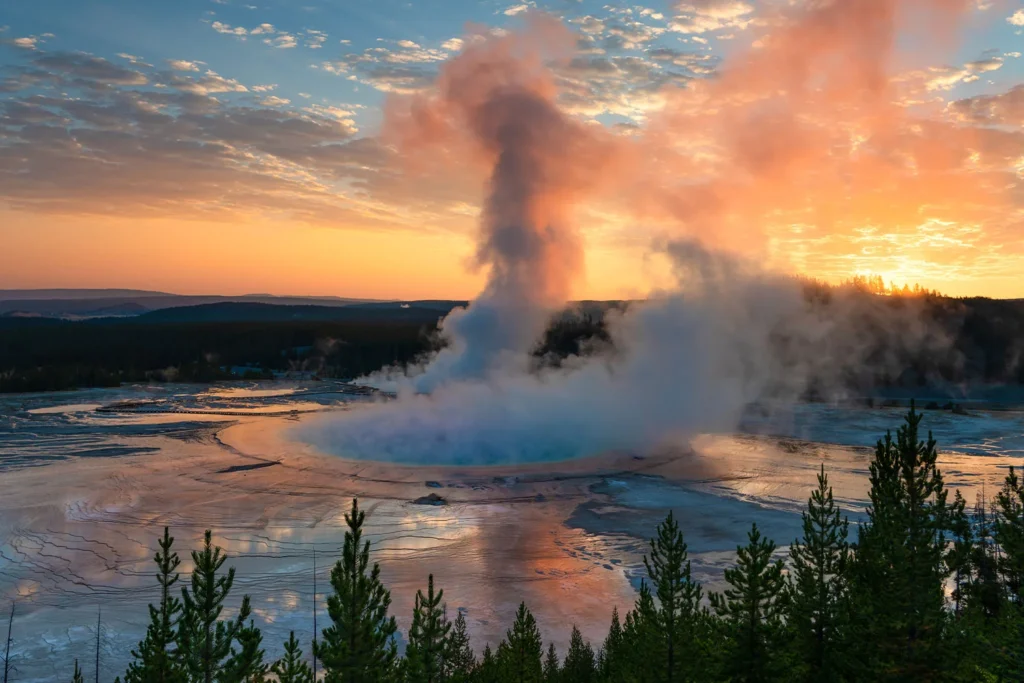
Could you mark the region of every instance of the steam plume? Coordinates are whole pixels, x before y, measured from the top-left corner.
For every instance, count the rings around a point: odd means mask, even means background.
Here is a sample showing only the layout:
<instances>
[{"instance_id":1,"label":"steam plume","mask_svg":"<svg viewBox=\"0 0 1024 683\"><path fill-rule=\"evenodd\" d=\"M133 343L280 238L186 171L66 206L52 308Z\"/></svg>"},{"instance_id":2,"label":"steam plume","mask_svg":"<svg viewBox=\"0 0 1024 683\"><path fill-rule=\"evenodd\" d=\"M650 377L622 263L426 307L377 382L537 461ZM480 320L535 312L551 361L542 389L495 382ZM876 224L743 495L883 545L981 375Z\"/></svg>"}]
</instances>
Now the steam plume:
<instances>
[{"instance_id":1,"label":"steam plume","mask_svg":"<svg viewBox=\"0 0 1024 683\"><path fill-rule=\"evenodd\" d=\"M948 29L968 4L967 0L825 0L802 4L798 13L770 16L769 29L753 49L723 66L719 77L667 95L669 105L639 136L614 138L561 112L548 64L567 50L567 34L551 20L535 19L526 33L508 36L470 35L466 49L445 67L433 94L391 104L387 134L406 156L434 149L438 156L476 165L489 173L475 265L488 268L487 287L468 309L450 314L441 330L450 343L412 380L425 395L402 394L397 402L349 415L313 429L307 438L342 455L453 465L563 458L611 449L646 450L674 435L734 429L750 403L798 398L812 379L839 384L845 370L866 364L865 320L897 348L945 348L949 341L910 310L892 316L860 300L838 301L827 309L810 309L795 280L714 249L763 250L766 222L780 220L829 228L850 222L896 231L930 219L969 222L1000 204L984 173L965 183L960 169L970 149L963 131L914 119L891 76L897 68L896 35L909 24L931 17L929 28ZM527 356L553 311L563 305L581 268L581 245L572 225L571 208L605 185L618 187L632 217L676 220L677 234L659 249L673 264L675 288L613 314L607 322L615 353L567 361L561 368L528 372ZM898 354L872 360L883 365L899 362ZM780 338L790 353L777 354Z\"/></svg>"},{"instance_id":2,"label":"steam plume","mask_svg":"<svg viewBox=\"0 0 1024 683\"><path fill-rule=\"evenodd\" d=\"M557 92L545 63L568 51L572 36L556 21L535 16L527 33L496 37L480 33L469 36L466 48L442 69L435 93L392 105L385 132L403 150L443 146L461 148L490 172L474 264L488 269L487 287L468 309L455 311L445 319L441 333L450 343L415 380L418 391L430 391L441 381L483 377L496 368L524 370L522 363L554 311L564 305L583 266L582 247L571 220L572 208L607 166L612 143L599 129L563 114L555 102Z\"/></svg>"}]
</instances>

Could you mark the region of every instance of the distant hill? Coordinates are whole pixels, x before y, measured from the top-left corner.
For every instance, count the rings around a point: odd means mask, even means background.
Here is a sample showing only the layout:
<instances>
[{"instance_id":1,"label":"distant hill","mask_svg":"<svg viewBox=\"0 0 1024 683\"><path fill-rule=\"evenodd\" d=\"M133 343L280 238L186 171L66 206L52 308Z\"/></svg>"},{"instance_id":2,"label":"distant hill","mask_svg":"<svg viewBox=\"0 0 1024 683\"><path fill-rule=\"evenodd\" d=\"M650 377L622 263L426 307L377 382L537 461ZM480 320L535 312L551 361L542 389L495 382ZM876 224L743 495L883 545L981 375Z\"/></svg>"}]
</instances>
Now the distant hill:
<instances>
[{"instance_id":1,"label":"distant hill","mask_svg":"<svg viewBox=\"0 0 1024 683\"><path fill-rule=\"evenodd\" d=\"M130 290L0 290L0 316L41 317L76 319L115 316L132 316L169 308L232 302L260 303L284 306L327 306L336 307L364 303L385 303L372 300L335 297L302 297L263 295L226 296L222 295L181 295Z\"/></svg>"},{"instance_id":2,"label":"distant hill","mask_svg":"<svg viewBox=\"0 0 1024 683\"><path fill-rule=\"evenodd\" d=\"M0 301L19 300L25 301L61 299L67 300L118 298L131 298L161 296L177 296L166 292L129 289L77 289L60 288L56 289L0 289Z\"/></svg>"},{"instance_id":3,"label":"distant hill","mask_svg":"<svg viewBox=\"0 0 1024 683\"><path fill-rule=\"evenodd\" d=\"M255 302L221 302L195 306L175 307L149 312L124 322L128 323L151 324L212 322L223 323L243 322L344 321L372 322L377 321L429 322L434 323L456 306L458 302L413 302L402 302L359 304L340 306L302 305L278 305Z\"/></svg>"}]
</instances>

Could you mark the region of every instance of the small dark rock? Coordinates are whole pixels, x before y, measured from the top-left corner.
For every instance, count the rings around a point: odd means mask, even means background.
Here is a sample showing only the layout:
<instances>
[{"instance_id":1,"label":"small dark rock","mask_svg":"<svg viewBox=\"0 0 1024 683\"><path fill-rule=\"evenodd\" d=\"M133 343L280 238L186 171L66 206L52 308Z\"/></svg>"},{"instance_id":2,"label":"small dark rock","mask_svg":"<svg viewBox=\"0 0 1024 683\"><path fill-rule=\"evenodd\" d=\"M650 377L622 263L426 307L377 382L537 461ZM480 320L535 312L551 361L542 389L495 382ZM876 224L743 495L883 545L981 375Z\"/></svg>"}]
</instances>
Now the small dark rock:
<instances>
[{"instance_id":1,"label":"small dark rock","mask_svg":"<svg viewBox=\"0 0 1024 683\"><path fill-rule=\"evenodd\" d=\"M448 504L448 501L444 498L435 493L431 493L426 496L421 497L412 502L415 504L422 505L443 506Z\"/></svg>"},{"instance_id":2,"label":"small dark rock","mask_svg":"<svg viewBox=\"0 0 1024 683\"><path fill-rule=\"evenodd\" d=\"M934 401L931 401L925 405L925 409L928 410L938 410L940 407L938 403Z\"/></svg>"},{"instance_id":3,"label":"small dark rock","mask_svg":"<svg viewBox=\"0 0 1024 683\"><path fill-rule=\"evenodd\" d=\"M968 415L967 411L960 404L956 404L952 409L952 414L963 415Z\"/></svg>"},{"instance_id":4,"label":"small dark rock","mask_svg":"<svg viewBox=\"0 0 1024 683\"><path fill-rule=\"evenodd\" d=\"M443 488L442 484L436 481L427 481L425 485L429 488Z\"/></svg>"}]
</instances>

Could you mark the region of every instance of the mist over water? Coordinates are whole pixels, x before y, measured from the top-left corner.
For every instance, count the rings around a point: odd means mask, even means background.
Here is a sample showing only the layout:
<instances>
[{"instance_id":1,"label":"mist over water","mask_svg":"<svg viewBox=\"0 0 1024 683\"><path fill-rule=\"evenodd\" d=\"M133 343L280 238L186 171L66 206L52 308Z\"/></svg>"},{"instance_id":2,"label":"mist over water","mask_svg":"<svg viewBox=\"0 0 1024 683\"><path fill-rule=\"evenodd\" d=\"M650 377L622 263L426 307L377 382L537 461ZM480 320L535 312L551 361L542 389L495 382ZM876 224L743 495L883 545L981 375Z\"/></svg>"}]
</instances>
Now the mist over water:
<instances>
[{"instance_id":1,"label":"mist over water","mask_svg":"<svg viewBox=\"0 0 1024 683\"><path fill-rule=\"evenodd\" d=\"M771 350L771 336L786 331L797 334L806 323L806 306L797 280L765 273L733 258L712 253L690 241L667 245L665 253L674 261L677 289L631 305L623 312L610 312L607 324L613 348L603 354L571 358L560 367L528 372L499 368L482 377L439 383L431 394L415 393L415 382L399 384L399 400L342 416L310 429L305 436L326 451L350 457L415 464L482 465L560 460L620 449L642 453L671 437L689 437L701 432L734 430L749 403L771 396L772 400L793 400L805 386L804 368L782 365Z\"/></svg>"},{"instance_id":2,"label":"mist over water","mask_svg":"<svg viewBox=\"0 0 1024 683\"><path fill-rule=\"evenodd\" d=\"M474 266L487 269L487 286L470 306L452 312L438 329L447 346L417 367L386 369L364 382L398 391L398 400L347 414L306 429L303 436L325 450L349 457L429 464L500 464L568 459L610 450L646 451L669 438L736 429L750 404L784 405L803 396L812 381L818 395L841 396L844 375L866 362L869 333L893 349L948 349L948 330L935 329L912 305L899 312L882 312L872 301L838 299L826 308L810 306L796 279L764 267L765 239L759 220L812 202L825 222L848 215L870 226L889 215L911 216L927 205L933 213L955 221L960 205L977 205L983 190L969 185L947 186L940 129L919 130L887 80L895 60L895 37L907 22L930 16L946 28L970 4L960 0L846 0L787 9L753 50L737 53L716 78L666 93L667 108L634 135L620 135L563 111L555 68L572 56L573 37L556 19L534 15L521 33L469 32L462 52L445 65L431 92L389 102L384 133L401 157L455 160L480 170L487 178ZM570 358L558 368L531 369L530 352L581 276L584 250L573 219L580 204L613 193L637 221L671 219L678 231L651 248L671 261L676 285L606 317L611 347L598 355ZM881 371L899 363L899 353L870 360ZM905 166L906 157L930 160Z\"/></svg>"}]
</instances>

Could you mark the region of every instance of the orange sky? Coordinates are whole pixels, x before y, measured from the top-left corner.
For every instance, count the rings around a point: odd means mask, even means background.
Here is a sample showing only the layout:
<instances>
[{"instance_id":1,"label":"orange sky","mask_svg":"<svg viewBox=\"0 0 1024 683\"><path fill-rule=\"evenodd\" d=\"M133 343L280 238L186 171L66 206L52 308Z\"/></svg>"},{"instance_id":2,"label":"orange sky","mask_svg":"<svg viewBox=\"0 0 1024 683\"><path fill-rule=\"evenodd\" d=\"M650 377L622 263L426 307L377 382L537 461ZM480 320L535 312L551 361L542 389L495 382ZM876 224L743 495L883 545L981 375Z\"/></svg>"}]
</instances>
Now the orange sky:
<instances>
[{"instance_id":1,"label":"orange sky","mask_svg":"<svg viewBox=\"0 0 1024 683\"><path fill-rule=\"evenodd\" d=\"M990 48L966 57L961 29L989 20L1006 35L1019 36L1017 15L985 14L970 0L851 0L807 10L784 4L703 1L676 5L675 25L653 9L612 29L611 19L550 19L541 43L565 42L560 53L529 57L538 23L506 38L482 27L436 51L405 40L383 62L428 64L417 86L377 85L386 96L365 104L296 106L288 98L263 96L278 86L247 85L179 58L166 71L127 53L114 58L45 49L41 38L0 39L24 54L6 67L8 90L0 106L0 288L104 287L149 289L186 293L333 295L372 298L470 298L480 291L486 275L473 267L479 215L495 156L467 131L483 124L442 88L473 41L513 41L498 50L520 76L536 70L537 93L571 123L573 140L545 142L544 220L565 221L583 242L582 269L577 277L573 250L549 253L541 275L574 299L641 297L668 281L656 245L681 236L745 254L772 268L832 281L873 273L897 284L915 283L953 295L1024 297L1024 99L1017 52ZM420 144L396 143L396 124L411 106ZM672 48L664 40L673 30L683 35ZM653 16L662 17L670 33L660 33Z\"/></svg>"}]
</instances>

